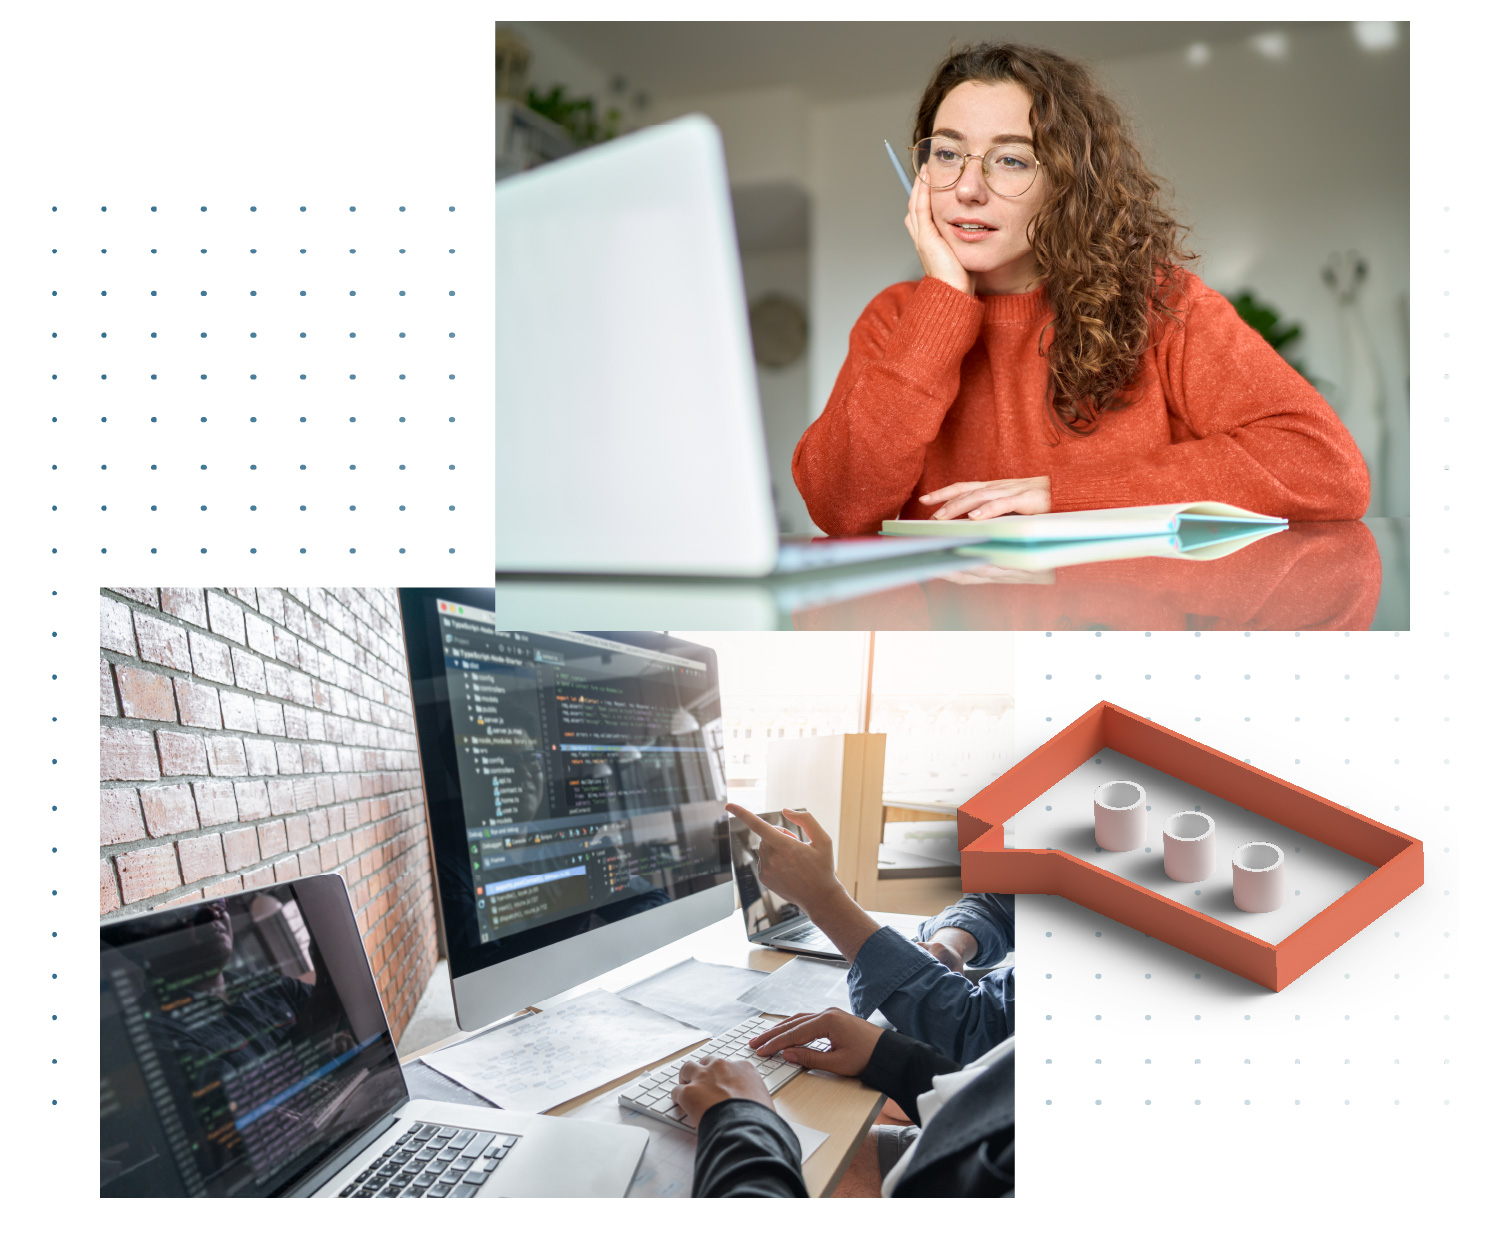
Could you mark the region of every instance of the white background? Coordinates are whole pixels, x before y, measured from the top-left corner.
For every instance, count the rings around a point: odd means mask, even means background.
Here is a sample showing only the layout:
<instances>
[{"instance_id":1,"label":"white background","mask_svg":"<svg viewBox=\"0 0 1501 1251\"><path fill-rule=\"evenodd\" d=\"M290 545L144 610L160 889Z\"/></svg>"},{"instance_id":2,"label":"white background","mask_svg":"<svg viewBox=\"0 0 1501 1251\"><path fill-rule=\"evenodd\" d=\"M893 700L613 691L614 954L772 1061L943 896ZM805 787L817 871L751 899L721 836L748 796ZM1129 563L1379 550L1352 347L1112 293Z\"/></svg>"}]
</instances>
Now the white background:
<instances>
[{"instance_id":1,"label":"white background","mask_svg":"<svg viewBox=\"0 0 1501 1251\"><path fill-rule=\"evenodd\" d=\"M269 1228L150 1207L106 1212L94 1196L95 587L104 582L449 582L488 578L487 511L493 390L484 354L493 290L488 249L491 21L548 15L543 6L266 4L254 6L62 4L11 9L0 40L3 142L5 463L8 830L6 1073L11 1082L8 1228L25 1243L108 1238L113 1245L263 1245ZM1029 902L1021 928L1020 1198L1009 1205L816 1206L751 1223L661 1207L631 1221L613 1209L524 1204L502 1223L474 1208L325 1212L273 1227L296 1238L571 1236L668 1245L777 1240L1092 1245L1183 1241L1463 1245L1491 1176L1494 1086L1490 930L1483 910L1496 834L1486 795L1494 765L1491 520L1495 455L1488 271L1492 228L1489 69L1496 31L1453 5L1429 5L1413 24L1413 633L1394 637L1029 637L1017 639L1018 746L1024 749L1106 697L1425 839L1429 880L1418 894L1279 996L1207 974L1149 941L1102 929L1068 906ZM212 215L218 248L259 246L228 207L251 205L273 246L333 247L355 203L365 249L423 248L410 290L462 292L414 315L411 355L386 347L351 367L337 299L318 311L319 352L266 363L267 382L307 359L330 389L306 410L329 422L356 413L361 440L396 412L388 376L352 406L332 383L343 372L407 373L424 411L468 419L467 461L431 430L420 451L433 476L420 499L470 507L373 527L366 545L334 506L389 498L395 478L370 476L357 499L337 466L400 455L389 428L343 460L349 430L320 426L322 460L286 469L301 432L270 422L276 487L253 484L277 507L317 494L327 512L301 536L283 519L249 539L249 478L229 475L161 499L179 509L153 563L144 518L102 521L98 506L137 492L103 486L91 413L151 414L139 356L89 340L92 310L53 314L50 249L106 247L88 206L119 205L118 249L171 233L176 279L189 277L196 228ZM243 462L250 407L247 306L226 301L214 311L212 370L187 341L172 434L183 465ZM737 16L843 16L835 7L765 5ZM162 321L189 335L201 317L189 294ZM123 385L101 406L88 373L115 373ZM368 325L390 330L393 304L371 300ZM569 17L622 17L615 7L579 3ZM158 226L124 211L145 204L173 214ZM1068 14L1120 18L1119 7L1072 5ZM464 259L466 280L449 282L448 246ZM244 275L220 269L213 289L234 291ZM1141 16L1202 16L1184 6L1159 6ZM908 15L863 5L859 17Z\"/></svg>"}]
</instances>

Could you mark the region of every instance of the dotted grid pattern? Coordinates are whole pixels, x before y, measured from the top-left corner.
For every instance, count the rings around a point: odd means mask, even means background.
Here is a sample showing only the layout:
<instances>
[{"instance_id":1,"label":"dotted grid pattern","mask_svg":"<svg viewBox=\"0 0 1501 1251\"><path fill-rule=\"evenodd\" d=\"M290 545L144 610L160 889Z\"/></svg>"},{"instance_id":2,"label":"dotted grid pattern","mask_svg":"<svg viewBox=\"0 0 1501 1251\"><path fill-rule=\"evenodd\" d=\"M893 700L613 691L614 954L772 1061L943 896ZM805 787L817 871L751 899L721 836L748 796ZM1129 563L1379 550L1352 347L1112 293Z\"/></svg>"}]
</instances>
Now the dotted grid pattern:
<instances>
[{"instance_id":1,"label":"dotted grid pattern","mask_svg":"<svg viewBox=\"0 0 1501 1251\"><path fill-rule=\"evenodd\" d=\"M100 581L130 577L264 576L268 562L309 581L362 576L402 577L487 578L492 561L493 503L488 208L422 197L297 201L276 193L246 202L63 201L35 204L17 289L25 305L28 478L42 514L68 524L69 539L44 539L47 555L91 561Z\"/></svg>"},{"instance_id":2,"label":"dotted grid pattern","mask_svg":"<svg viewBox=\"0 0 1501 1251\"><path fill-rule=\"evenodd\" d=\"M1238 1161L1258 1142L1314 1141L1330 1150L1329 1172L1356 1185L1374 1165L1372 1125L1384 1135L1456 1134L1476 1076L1465 1064L1465 1025L1476 1021L1460 958L1466 929L1456 907L1474 863L1473 841L1465 822L1464 721L1450 702L1448 662L1440 650L1417 646L1412 635L1194 634L1028 635L1018 643L1018 756L1031 750L1104 698L1425 841L1425 885L1280 993L1276 994L1067 901L1047 896L1019 897L1017 946L1025 992L1019 996L1018 1103L1030 1150L1023 1157L1025 1193L1058 1198L1070 1181L1053 1170L1116 1150L1172 1152L1186 1191L1223 1173L1227 1156L1183 1157L1183 1143L1213 1136Z\"/></svg>"},{"instance_id":3,"label":"dotted grid pattern","mask_svg":"<svg viewBox=\"0 0 1501 1251\"><path fill-rule=\"evenodd\" d=\"M343 876L394 1036L399 1039L437 960L435 907L420 773L396 591L387 589L121 587L100 593L100 683L99 908L101 916L129 914L331 871Z\"/></svg>"}]
</instances>

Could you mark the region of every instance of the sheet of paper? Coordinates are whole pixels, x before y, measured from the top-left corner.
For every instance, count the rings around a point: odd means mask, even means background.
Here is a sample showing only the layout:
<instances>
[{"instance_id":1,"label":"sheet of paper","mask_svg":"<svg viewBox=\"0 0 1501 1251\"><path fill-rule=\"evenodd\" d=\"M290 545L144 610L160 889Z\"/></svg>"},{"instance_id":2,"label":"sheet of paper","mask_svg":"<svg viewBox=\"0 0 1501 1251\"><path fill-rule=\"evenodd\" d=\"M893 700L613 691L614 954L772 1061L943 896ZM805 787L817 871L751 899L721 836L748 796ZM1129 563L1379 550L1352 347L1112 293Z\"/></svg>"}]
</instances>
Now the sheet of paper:
<instances>
[{"instance_id":1,"label":"sheet of paper","mask_svg":"<svg viewBox=\"0 0 1501 1251\"><path fill-rule=\"evenodd\" d=\"M540 1113L609 1081L628 1075L709 1037L703 1029L686 1026L649 1008L599 989L536 1014L531 1018L423 1057L424 1063L504 1109Z\"/></svg>"},{"instance_id":2,"label":"sheet of paper","mask_svg":"<svg viewBox=\"0 0 1501 1251\"><path fill-rule=\"evenodd\" d=\"M705 962L690 958L618 992L621 996L717 1036L754 1014L751 1007L737 997L750 990L767 977L766 972Z\"/></svg>"},{"instance_id":3,"label":"sheet of paper","mask_svg":"<svg viewBox=\"0 0 1501 1251\"><path fill-rule=\"evenodd\" d=\"M850 966L846 963L799 956L780 967L756 985L739 996L740 1001L762 1011L780 1015L789 1015L805 1012L817 1012L830 1007L851 1011L845 979Z\"/></svg>"},{"instance_id":4,"label":"sheet of paper","mask_svg":"<svg viewBox=\"0 0 1501 1251\"><path fill-rule=\"evenodd\" d=\"M689 1128L671 1126L660 1120L623 1108L618 1102L618 1089L601 1095L569 1113L570 1117L601 1123L638 1126L648 1131L649 1141L626 1197L690 1197L697 1144L697 1134ZM801 1162L805 1163L829 1137L827 1133L790 1120L780 1102L774 1099L778 1111L797 1135L801 1149Z\"/></svg>"}]
</instances>

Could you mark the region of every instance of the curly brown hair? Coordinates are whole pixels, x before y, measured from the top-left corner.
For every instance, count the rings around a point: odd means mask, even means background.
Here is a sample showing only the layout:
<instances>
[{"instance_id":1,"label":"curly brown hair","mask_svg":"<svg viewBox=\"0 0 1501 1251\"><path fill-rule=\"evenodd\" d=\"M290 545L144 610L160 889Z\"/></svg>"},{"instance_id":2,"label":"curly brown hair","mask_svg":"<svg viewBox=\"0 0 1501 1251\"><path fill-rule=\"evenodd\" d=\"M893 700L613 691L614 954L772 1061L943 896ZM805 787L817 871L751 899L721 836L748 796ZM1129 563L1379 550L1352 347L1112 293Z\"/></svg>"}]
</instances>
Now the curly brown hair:
<instances>
[{"instance_id":1,"label":"curly brown hair","mask_svg":"<svg viewBox=\"0 0 1501 1251\"><path fill-rule=\"evenodd\" d=\"M1125 407L1159 317L1174 315L1171 303L1180 275L1179 265L1197 258L1181 246L1184 229L1160 204L1161 185L1147 169L1121 112L1082 64L1042 49L1012 44L974 44L955 51L937 67L918 105L912 143L932 135L938 108L949 92L964 82L1015 83L1030 92L1033 143L1047 180L1045 198L1028 231L1054 317L1038 348L1048 359L1053 411L1064 430L1084 436L1097 429L1103 413Z\"/></svg>"}]
</instances>

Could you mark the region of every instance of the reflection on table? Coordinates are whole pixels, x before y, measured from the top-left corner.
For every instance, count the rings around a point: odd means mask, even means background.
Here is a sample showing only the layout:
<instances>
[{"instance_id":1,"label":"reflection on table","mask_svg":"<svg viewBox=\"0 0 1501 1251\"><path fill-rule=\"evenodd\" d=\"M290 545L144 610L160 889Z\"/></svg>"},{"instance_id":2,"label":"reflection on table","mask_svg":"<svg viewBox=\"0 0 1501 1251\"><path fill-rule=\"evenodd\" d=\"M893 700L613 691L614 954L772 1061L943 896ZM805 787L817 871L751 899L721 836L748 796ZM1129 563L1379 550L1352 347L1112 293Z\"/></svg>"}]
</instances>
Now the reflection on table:
<instances>
[{"instance_id":1,"label":"reflection on table","mask_svg":"<svg viewBox=\"0 0 1501 1251\"><path fill-rule=\"evenodd\" d=\"M498 628L801 629L860 630L924 629L991 630L1404 630L1408 628L1408 533L1406 520L1373 519L1368 522L1300 522L1214 560L1144 557L1047 568L1017 569L955 552L789 577L754 579L498 576L496 608Z\"/></svg>"}]
</instances>

